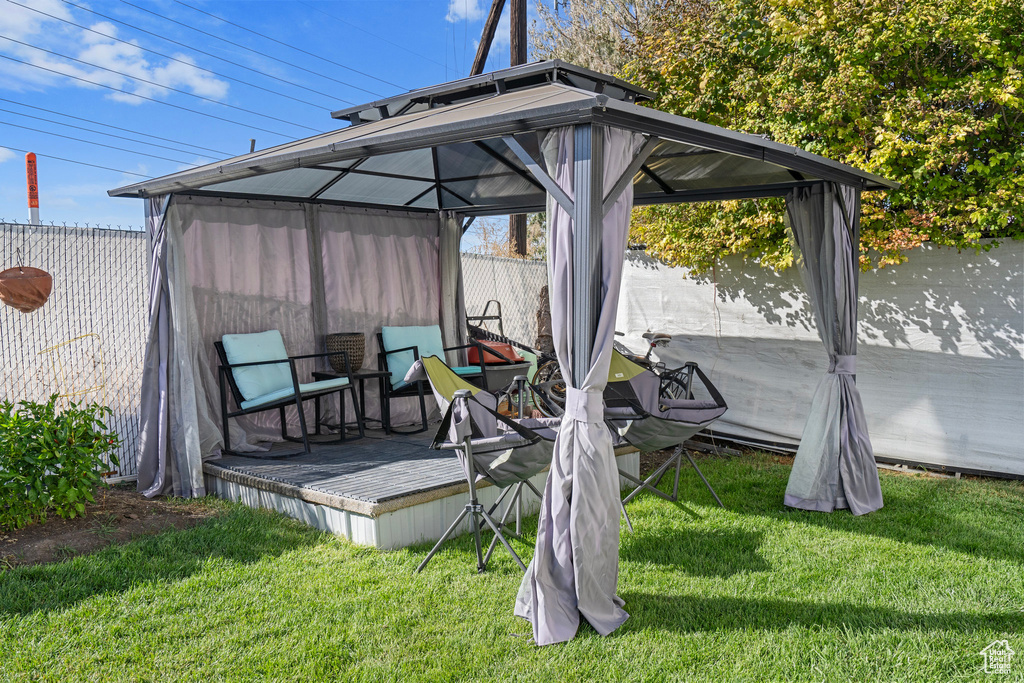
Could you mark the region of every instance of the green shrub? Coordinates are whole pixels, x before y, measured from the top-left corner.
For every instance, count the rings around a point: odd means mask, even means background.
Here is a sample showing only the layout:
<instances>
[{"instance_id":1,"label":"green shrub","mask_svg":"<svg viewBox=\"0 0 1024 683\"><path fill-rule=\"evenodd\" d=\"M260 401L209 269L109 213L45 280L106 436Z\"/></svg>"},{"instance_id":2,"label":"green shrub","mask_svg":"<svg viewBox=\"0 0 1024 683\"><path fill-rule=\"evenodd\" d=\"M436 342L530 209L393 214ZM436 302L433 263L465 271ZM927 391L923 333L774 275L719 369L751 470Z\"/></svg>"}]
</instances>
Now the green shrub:
<instances>
[{"instance_id":1,"label":"green shrub","mask_svg":"<svg viewBox=\"0 0 1024 683\"><path fill-rule=\"evenodd\" d=\"M102 418L110 414L110 408L96 404L83 405L72 402L66 409L58 411L58 396L54 395L45 403L0 401L0 529L22 527L37 519L45 519L49 510L66 519L84 514L86 502L94 502L94 492L101 483L102 472L119 463L114 451L121 445L118 435L108 429Z\"/></svg>"}]
</instances>

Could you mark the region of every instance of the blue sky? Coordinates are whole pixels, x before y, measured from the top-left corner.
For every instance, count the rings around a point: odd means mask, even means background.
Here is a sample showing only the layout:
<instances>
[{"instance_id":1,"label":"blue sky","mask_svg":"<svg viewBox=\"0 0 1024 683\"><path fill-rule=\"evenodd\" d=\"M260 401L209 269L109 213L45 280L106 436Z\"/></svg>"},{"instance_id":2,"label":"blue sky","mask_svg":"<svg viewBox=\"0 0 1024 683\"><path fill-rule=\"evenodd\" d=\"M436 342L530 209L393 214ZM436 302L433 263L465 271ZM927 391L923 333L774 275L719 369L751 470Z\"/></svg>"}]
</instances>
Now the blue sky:
<instances>
[{"instance_id":1,"label":"blue sky","mask_svg":"<svg viewBox=\"0 0 1024 683\"><path fill-rule=\"evenodd\" d=\"M0 218L27 221L24 150L37 153L42 221L141 226L144 209L140 200L107 198L106 190L248 151L250 137L259 149L336 128L329 111L468 75L490 0L102 0L0 0ZM509 66L507 6L486 70ZM93 164L86 166L51 157Z\"/></svg>"}]
</instances>

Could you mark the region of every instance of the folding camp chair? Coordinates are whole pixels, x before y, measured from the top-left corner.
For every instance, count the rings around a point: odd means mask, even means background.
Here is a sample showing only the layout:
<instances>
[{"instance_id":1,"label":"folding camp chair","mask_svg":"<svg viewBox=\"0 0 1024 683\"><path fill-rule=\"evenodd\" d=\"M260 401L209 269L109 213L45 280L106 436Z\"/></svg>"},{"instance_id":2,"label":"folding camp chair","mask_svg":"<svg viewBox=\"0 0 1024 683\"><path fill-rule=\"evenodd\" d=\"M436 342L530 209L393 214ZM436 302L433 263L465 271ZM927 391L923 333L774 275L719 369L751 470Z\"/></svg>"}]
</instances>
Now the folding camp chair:
<instances>
[{"instance_id":1,"label":"folding camp chair","mask_svg":"<svg viewBox=\"0 0 1024 683\"><path fill-rule=\"evenodd\" d=\"M310 454L310 444L302 402L311 399L316 399L316 434L320 433L320 397L334 393L339 393L341 422L338 441L345 441L345 391L351 391L360 436L364 435L362 412L350 380L348 357L343 351L347 377L308 383L299 383L295 360L318 358L336 354L312 354L288 357L280 330L271 330L263 333L225 335L214 345L219 358L219 385L223 440L222 453L240 455L230 448L229 418L276 409L280 411L281 435L284 440L303 443L303 454ZM290 404L297 407L302 437L288 435L285 410ZM238 409L229 412L226 383Z\"/></svg>"},{"instance_id":2,"label":"folding camp chair","mask_svg":"<svg viewBox=\"0 0 1024 683\"><path fill-rule=\"evenodd\" d=\"M672 502L677 501L682 454L686 456L720 506L725 507L696 463L683 447L684 442L719 418L728 408L720 393L696 363L687 363L681 368L660 375L629 360L617 351L613 351L608 382L605 390L606 420L620 438L642 451L652 451L676 446L674 453L664 464L643 480L620 470L623 476L638 486L623 499L624 506L645 489ZM673 491L670 495L656 488L662 477L674 464L675 470ZM697 379L701 382L710 399L694 399L694 383ZM626 514L627 525L633 529Z\"/></svg>"},{"instance_id":3,"label":"folding camp chair","mask_svg":"<svg viewBox=\"0 0 1024 683\"><path fill-rule=\"evenodd\" d=\"M524 487L530 488L540 499L541 494L529 480L550 465L558 420L528 418L514 420L498 413L496 396L468 383L435 355L419 359L406 377L407 382L426 377L444 416L431 448L455 450L466 474L470 495L470 501L419 566L417 572L422 570L466 517L470 517L476 545L478 571L484 571L497 543L501 542L525 572L525 565L509 544L502 531L513 508L518 509ZM504 489L494 504L487 510L479 503L476 486L482 480ZM485 555L480 543L481 519L495 534ZM503 500L511 494L504 515L497 521L493 515ZM522 386L519 395L524 397L526 389ZM525 385L525 376L516 379Z\"/></svg>"}]
</instances>

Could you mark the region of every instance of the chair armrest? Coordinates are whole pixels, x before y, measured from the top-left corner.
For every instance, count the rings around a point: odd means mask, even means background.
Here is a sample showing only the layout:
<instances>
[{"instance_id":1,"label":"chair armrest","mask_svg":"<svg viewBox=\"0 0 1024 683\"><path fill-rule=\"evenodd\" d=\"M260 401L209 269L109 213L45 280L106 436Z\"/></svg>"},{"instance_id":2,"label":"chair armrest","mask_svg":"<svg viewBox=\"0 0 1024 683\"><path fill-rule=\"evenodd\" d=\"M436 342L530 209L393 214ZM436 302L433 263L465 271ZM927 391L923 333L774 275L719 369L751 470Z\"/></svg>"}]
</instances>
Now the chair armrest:
<instances>
[{"instance_id":1,"label":"chair armrest","mask_svg":"<svg viewBox=\"0 0 1024 683\"><path fill-rule=\"evenodd\" d=\"M480 344L471 342L471 343L446 347L442 348L445 352L455 350L472 348L477 346Z\"/></svg>"},{"instance_id":2,"label":"chair armrest","mask_svg":"<svg viewBox=\"0 0 1024 683\"><path fill-rule=\"evenodd\" d=\"M277 359L273 360L259 361L235 364L225 363L221 363L219 367L226 368L232 368L230 369L255 366L275 364L289 363L291 359Z\"/></svg>"},{"instance_id":3,"label":"chair armrest","mask_svg":"<svg viewBox=\"0 0 1024 683\"><path fill-rule=\"evenodd\" d=\"M420 359L419 358L418 346L410 346L397 349L389 350L384 350L380 353L385 356L408 351L412 351L416 359Z\"/></svg>"}]
</instances>

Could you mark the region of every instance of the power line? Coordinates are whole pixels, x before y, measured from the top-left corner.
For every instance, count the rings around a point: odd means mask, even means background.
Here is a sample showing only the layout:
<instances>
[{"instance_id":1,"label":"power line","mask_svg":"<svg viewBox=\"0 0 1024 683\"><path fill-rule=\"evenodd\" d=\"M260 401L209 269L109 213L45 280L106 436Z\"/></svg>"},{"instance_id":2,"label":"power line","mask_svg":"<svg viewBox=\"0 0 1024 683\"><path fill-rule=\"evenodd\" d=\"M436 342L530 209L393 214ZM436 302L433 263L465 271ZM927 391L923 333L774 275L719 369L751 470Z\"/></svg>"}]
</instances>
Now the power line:
<instances>
[{"instance_id":1,"label":"power line","mask_svg":"<svg viewBox=\"0 0 1024 683\"><path fill-rule=\"evenodd\" d=\"M115 150L127 153L150 157L155 159L194 166L191 162L184 161L136 151L90 141L61 134L11 123L4 121L0 121L0 125L3 125L70 140L77 142Z\"/></svg>"},{"instance_id":2,"label":"power line","mask_svg":"<svg viewBox=\"0 0 1024 683\"><path fill-rule=\"evenodd\" d=\"M298 84L283 78L273 75L189 45L132 24L98 12L94 10L67 0L61 0L63 3L107 20L170 43L234 66L300 89L348 104L355 104L354 102Z\"/></svg>"},{"instance_id":3,"label":"power line","mask_svg":"<svg viewBox=\"0 0 1024 683\"><path fill-rule=\"evenodd\" d=\"M131 142L165 149L186 154L196 154L191 151L134 139L118 135L95 130L88 128L54 120L22 113L15 111L0 108L0 112L8 113L38 121L50 123L57 125L80 130L109 137L125 140ZM204 157L203 158L214 160L214 157Z\"/></svg>"},{"instance_id":4,"label":"power line","mask_svg":"<svg viewBox=\"0 0 1024 683\"><path fill-rule=\"evenodd\" d=\"M409 89L402 86L345 65L279 40L246 27L214 14L210 13L188 4L180 0L173 0L178 4L248 32L252 34L297 51L320 60L391 86L405 90Z\"/></svg>"},{"instance_id":5,"label":"power line","mask_svg":"<svg viewBox=\"0 0 1024 683\"><path fill-rule=\"evenodd\" d=\"M0 38L71 61L119 75L133 80L151 85L201 100L247 113L264 118L284 123L318 133L323 132L318 129L292 122L288 120L272 116L186 91L181 89L175 88L123 72L53 51L0 34Z\"/></svg>"},{"instance_id":6,"label":"power line","mask_svg":"<svg viewBox=\"0 0 1024 683\"><path fill-rule=\"evenodd\" d=\"M189 61L159 52L116 37L28 6L12 0L5 0L10 3L50 18L109 39L159 56L172 61L183 64L195 69L209 73L220 78L238 83L289 99L318 109L322 111L327 107L298 98L255 84L220 73L197 65Z\"/></svg>"},{"instance_id":7,"label":"power line","mask_svg":"<svg viewBox=\"0 0 1024 683\"><path fill-rule=\"evenodd\" d=\"M46 158L89 167L112 171L128 175L132 175L151 180L152 176L94 164L40 153L36 155L37 157ZM28 154L29 150L20 149L12 147L4 146L4 148L13 151Z\"/></svg>"},{"instance_id":8,"label":"power line","mask_svg":"<svg viewBox=\"0 0 1024 683\"><path fill-rule=\"evenodd\" d=\"M370 31L364 28L330 13L324 11L308 3L299 1L300 4L310 9L365 33L381 41L389 44L413 55L421 58L443 67L447 68L445 64L430 58L420 53L415 52L400 44Z\"/></svg>"},{"instance_id":9,"label":"power line","mask_svg":"<svg viewBox=\"0 0 1024 683\"><path fill-rule=\"evenodd\" d=\"M287 139L293 139L293 136L271 130L245 124L209 113L203 112L179 105L149 97L114 87L109 85L68 74L46 67L41 66L27 61L14 58L0 53L0 58L49 72L59 76L80 81L121 93L174 108L243 127L269 133Z\"/></svg>"},{"instance_id":10,"label":"power line","mask_svg":"<svg viewBox=\"0 0 1024 683\"><path fill-rule=\"evenodd\" d=\"M380 97L380 93L363 88L347 82L332 78L321 73L281 59L271 56L242 44L237 43L187 24L132 3L127 0L119 0L124 4L188 29L253 53L263 58L269 59L291 67L346 86L358 90Z\"/></svg>"},{"instance_id":11,"label":"power line","mask_svg":"<svg viewBox=\"0 0 1024 683\"><path fill-rule=\"evenodd\" d=\"M181 141L166 138L93 120L64 113L54 110L44 108L0 97L1 101L36 110L105 127L142 136L173 143L213 153L224 156L232 156L232 153L204 147ZM188 153L194 154L196 153L186 150L178 150Z\"/></svg>"}]
</instances>

